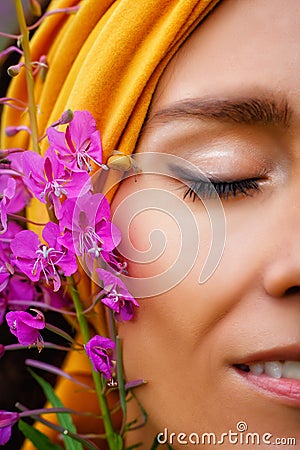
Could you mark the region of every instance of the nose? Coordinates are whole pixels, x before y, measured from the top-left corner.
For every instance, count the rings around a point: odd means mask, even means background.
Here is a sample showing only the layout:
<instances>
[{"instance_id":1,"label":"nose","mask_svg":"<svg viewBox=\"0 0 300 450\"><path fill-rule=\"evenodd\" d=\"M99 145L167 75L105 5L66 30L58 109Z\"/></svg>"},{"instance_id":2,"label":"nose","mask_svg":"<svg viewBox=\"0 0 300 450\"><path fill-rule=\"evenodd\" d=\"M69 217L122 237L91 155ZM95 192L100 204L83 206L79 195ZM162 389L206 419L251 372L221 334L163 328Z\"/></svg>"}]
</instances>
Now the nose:
<instances>
[{"instance_id":1,"label":"nose","mask_svg":"<svg viewBox=\"0 0 300 450\"><path fill-rule=\"evenodd\" d=\"M300 267L297 269L291 260L285 262L285 264L283 260L272 267L265 278L265 289L267 293L271 296L276 297L281 297L288 296L293 294L298 293L300 299Z\"/></svg>"},{"instance_id":2,"label":"nose","mask_svg":"<svg viewBox=\"0 0 300 450\"><path fill-rule=\"evenodd\" d=\"M291 201L281 209L277 204L278 212L277 219L270 232L273 241L272 250L268 258L268 262L264 270L264 287L267 293L274 297L280 297L289 296L296 293L300 296L300 204L295 201Z\"/></svg>"}]
</instances>

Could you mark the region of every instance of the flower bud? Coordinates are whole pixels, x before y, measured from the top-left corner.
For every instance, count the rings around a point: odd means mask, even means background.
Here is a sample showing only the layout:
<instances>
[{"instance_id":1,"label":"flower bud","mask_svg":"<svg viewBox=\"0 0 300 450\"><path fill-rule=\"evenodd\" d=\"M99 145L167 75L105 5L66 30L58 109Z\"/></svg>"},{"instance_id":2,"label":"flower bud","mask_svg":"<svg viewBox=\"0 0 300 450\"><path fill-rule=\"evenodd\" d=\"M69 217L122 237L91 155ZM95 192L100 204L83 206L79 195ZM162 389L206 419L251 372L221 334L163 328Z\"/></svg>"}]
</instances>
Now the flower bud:
<instances>
[{"instance_id":1,"label":"flower bud","mask_svg":"<svg viewBox=\"0 0 300 450\"><path fill-rule=\"evenodd\" d=\"M50 125L52 127L56 127L60 125L68 124L69 123L73 120L74 116L73 110L69 109L63 112L61 117L55 122Z\"/></svg>"},{"instance_id":2,"label":"flower bud","mask_svg":"<svg viewBox=\"0 0 300 450\"><path fill-rule=\"evenodd\" d=\"M6 126L5 132L6 136L11 137L15 136L18 132L23 130L28 132L30 135L31 133L30 129L26 126L8 126L7 128Z\"/></svg>"},{"instance_id":3,"label":"flower bud","mask_svg":"<svg viewBox=\"0 0 300 450\"><path fill-rule=\"evenodd\" d=\"M20 72L21 65L19 64L11 66L7 69L7 71L8 75L12 77L13 77L17 76Z\"/></svg>"},{"instance_id":4,"label":"flower bud","mask_svg":"<svg viewBox=\"0 0 300 450\"><path fill-rule=\"evenodd\" d=\"M131 169L133 165L133 162L131 157L127 155L123 154L119 153L121 154L116 154L109 157L107 162L107 166L111 169L123 171L127 171Z\"/></svg>"},{"instance_id":5,"label":"flower bud","mask_svg":"<svg viewBox=\"0 0 300 450\"><path fill-rule=\"evenodd\" d=\"M15 136L18 132L18 127L8 126L7 128L6 126L5 132L6 136L11 137Z\"/></svg>"},{"instance_id":6,"label":"flower bud","mask_svg":"<svg viewBox=\"0 0 300 450\"><path fill-rule=\"evenodd\" d=\"M66 109L68 110L64 111L62 115L60 120L60 124L65 124L69 123L73 120L74 114L72 110L70 109Z\"/></svg>"}]
</instances>

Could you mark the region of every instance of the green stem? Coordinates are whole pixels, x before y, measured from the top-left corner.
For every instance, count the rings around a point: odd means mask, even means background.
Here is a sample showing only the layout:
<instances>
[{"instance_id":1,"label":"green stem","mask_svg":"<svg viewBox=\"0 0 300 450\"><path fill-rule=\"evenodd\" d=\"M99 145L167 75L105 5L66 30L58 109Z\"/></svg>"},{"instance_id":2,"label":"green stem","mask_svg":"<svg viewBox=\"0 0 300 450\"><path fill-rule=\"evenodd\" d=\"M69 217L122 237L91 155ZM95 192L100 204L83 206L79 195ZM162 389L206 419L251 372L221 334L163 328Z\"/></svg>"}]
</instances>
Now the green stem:
<instances>
[{"instance_id":1,"label":"green stem","mask_svg":"<svg viewBox=\"0 0 300 450\"><path fill-rule=\"evenodd\" d=\"M120 401L123 412L123 418L121 430L120 434L122 435L126 426L127 416L127 411L126 398L125 387L123 370L122 361L122 356L121 341L119 337L120 336L116 336L117 352L117 377L119 389Z\"/></svg>"},{"instance_id":2,"label":"green stem","mask_svg":"<svg viewBox=\"0 0 300 450\"><path fill-rule=\"evenodd\" d=\"M91 364L93 379L98 398L100 408L103 419L105 429L106 433L106 437L110 450L115 450L116 448L115 444L116 434L114 431L112 424L109 410L106 398L103 393L104 389L104 385L101 376L98 372L94 371ZM74 284L74 281L71 276L68 280L70 284L70 291L77 315L79 325L82 336L85 344L90 340L90 334L88 325L77 290Z\"/></svg>"},{"instance_id":3,"label":"green stem","mask_svg":"<svg viewBox=\"0 0 300 450\"><path fill-rule=\"evenodd\" d=\"M75 342L73 338L67 333L63 330L51 324L47 323L46 322L45 328L57 335L63 338L69 342L73 345Z\"/></svg>"},{"instance_id":4,"label":"green stem","mask_svg":"<svg viewBox=\"0 0 300 450\"><path fill-rule=\"evenodd\" d=\"M22 41L21 41L24 54L25 67L26 73L26 79L28 99L29 110L30 124L33 148L36 153L40 153L40 150L38 142L38 131L36 113L37 108L36 107L34 95L34 81L31 60L29 41L29 31L27 27L22 4L22 0L14 0L17 14L20 31L22 37Z\"/></svg>"}]
</instances>

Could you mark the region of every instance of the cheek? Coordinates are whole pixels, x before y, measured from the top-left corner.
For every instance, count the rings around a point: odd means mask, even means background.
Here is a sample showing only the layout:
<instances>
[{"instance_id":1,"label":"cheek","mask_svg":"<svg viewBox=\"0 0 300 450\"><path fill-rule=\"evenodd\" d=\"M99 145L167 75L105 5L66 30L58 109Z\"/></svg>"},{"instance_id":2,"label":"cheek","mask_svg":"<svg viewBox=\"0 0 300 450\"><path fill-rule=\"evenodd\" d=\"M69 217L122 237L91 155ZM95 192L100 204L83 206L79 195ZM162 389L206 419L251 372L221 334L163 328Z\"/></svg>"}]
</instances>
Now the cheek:
<instances>
[{"instance_id":1,"label":"cheek","mask_svg":"<svg viewBox=\"0 0 300 450\"><path fill-rule=\"evenodd\" d=\"M180 254L181 234L179 227L171 216L166 212L151 210L147 210L139 213L135 216L129 225L128 234L128 239L122 240L119 250L126 259L128 266L128 270L131 277L147 277L145 278L155 277L169 269L175 264ZM125 224L121 224L121 229L123 229Z\"/></svg>"},{"instance_id":2,"label":"cheek","mask_svg":"<svg viewBox=\"0 0 300 450\"><path fill-rule=\"evenodd\" d=\"M126 280L127 287L136 298L141 298L157 296L172 289L185 279L196 265L199 276L206 259L211 244L211 227L210 220L204 207L192 204L192 209L176 191L167 189L157 181L148 189L148 182L143 180L144 176L137 184L128 179L122 185L112 205L113 213L113 222L120 228L122 235L122 240L117 250L126 262L129 275Z\"/></svg>"},{"instance_id":3,"label":"cheek","mask_svg":"<svg viewBox=\"0 0 300 450\"><path fill-rule=\"evenodd\" d=\"M258 235L254 226L250 235L245 236L245 230L239 226L240 216L229 221L229 230L223 256L217 268L207 282L200 284L199 277L211 248L212 238L212 231L209 218L201 204L192 204L194 217L197 223L199 235L196 240L192 233L182 236L176 220L164 211L144 211L134 217L129 227L128 233L129 243L124 240L122 249L127 258L129 278L126 282L132 292L139 290L140 295L138 299L140 307L133 322L120 325L120 333L125 338L126 364L130 377L152 376L157 367L157 377L163 365L168 373L173 371L178 361L180 348L182 348L182 361L189 362L193 355L201 346L202 358L211 353L214 347L218 346L227 333L225 329L218 338L219 323L235 305L256 288L257 276L261 262L253 253ZM190 265L183 266L179 257L196 253L196 256ZM145 295L148 281L153 295ZM123 234L128 231L119 223ZM133 255L137 256L138 249L140 259L134 260ZM250 245L252 234L254 243ZM182 244L183 238L185 247L183 251ZM214 332L214 339L209 338ZM247 270L244 268L247 260Z\"/></svg>"}]
</instances>

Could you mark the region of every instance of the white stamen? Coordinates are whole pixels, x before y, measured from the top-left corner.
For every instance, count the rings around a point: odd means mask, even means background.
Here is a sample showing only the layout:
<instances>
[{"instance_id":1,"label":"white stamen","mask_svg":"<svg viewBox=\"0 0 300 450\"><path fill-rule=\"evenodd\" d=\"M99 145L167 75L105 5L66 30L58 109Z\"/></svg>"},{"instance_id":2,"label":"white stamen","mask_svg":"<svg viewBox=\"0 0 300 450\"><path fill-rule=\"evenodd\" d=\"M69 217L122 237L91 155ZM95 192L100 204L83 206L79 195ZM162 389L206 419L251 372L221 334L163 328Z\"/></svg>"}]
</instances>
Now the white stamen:
<instances>
[{"instance_id":1,"label":"white stamen","mask_svg":"<svg viewBox=\"0 0 300 450\"><path fill-rule=\"evenodd\" d=\"M91 226L88 226L85 231L85 232L80 234L79 239L79 251L81 255L85 253L92 254L94 254L97 259L101 254L102 246L101 248L102 241L95 231Z\"/></svg>"}]
</instances>

